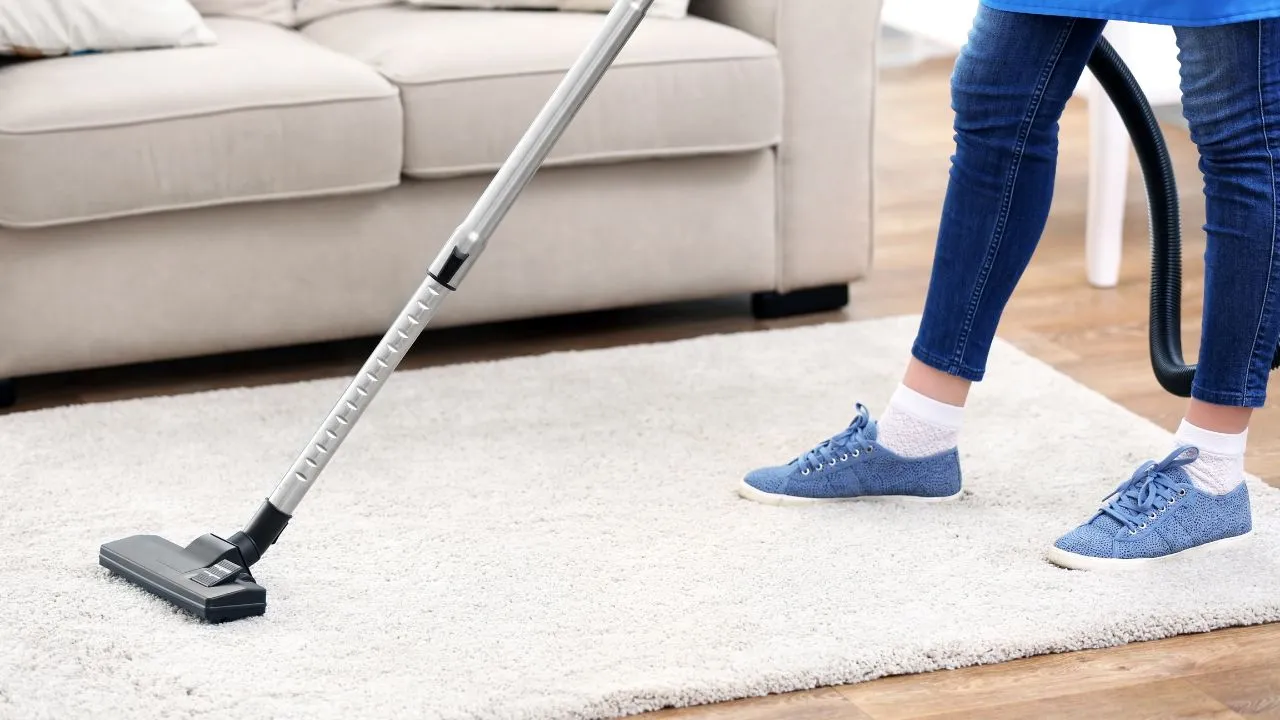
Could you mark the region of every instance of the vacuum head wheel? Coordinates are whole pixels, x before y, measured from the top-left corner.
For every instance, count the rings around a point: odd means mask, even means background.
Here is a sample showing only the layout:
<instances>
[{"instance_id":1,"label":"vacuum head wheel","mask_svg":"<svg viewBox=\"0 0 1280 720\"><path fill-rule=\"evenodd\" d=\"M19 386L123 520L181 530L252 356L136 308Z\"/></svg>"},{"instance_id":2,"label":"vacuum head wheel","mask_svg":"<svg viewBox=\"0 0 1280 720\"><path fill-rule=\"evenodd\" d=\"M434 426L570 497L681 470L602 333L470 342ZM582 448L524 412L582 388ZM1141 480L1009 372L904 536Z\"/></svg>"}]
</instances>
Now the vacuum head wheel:
<instances>
[{"instance_id":1,"label":"vacuum head wheel","mask_svg":"<svg viewBox=\"0 0 1280 720\"><path fill-rule=\"evenodd\" d=\"M137 535L106 543L100 547L99 563L113 573L149 592L206 621L215 623L265 614L267 591L253 579L237 545L207 533L184 548L155 535Z\"/></svg>"}]
</instances>

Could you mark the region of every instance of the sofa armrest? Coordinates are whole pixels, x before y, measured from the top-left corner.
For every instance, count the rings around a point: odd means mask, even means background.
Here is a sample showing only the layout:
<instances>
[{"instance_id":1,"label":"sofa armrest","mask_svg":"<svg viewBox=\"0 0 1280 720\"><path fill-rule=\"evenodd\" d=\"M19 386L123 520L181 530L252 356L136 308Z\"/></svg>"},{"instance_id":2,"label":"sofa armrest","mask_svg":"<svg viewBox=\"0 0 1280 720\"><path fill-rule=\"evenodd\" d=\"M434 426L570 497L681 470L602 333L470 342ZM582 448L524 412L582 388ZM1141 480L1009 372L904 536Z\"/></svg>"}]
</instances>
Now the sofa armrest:
<instances>
[{"instance_id":1,"label":"sofa armrest","mask_svg":"<svg viewBox=\"0 0 1280 720\"><path fill-rule=\"evenodd\" d=\"M874 120L877 79L877 53L881 0L691 0L689 13L745 31L775 44L782 62L784 90L783 140L778 149L778 292L857 280L871 267L874 212Z\"/></svg>"}]
</instances>

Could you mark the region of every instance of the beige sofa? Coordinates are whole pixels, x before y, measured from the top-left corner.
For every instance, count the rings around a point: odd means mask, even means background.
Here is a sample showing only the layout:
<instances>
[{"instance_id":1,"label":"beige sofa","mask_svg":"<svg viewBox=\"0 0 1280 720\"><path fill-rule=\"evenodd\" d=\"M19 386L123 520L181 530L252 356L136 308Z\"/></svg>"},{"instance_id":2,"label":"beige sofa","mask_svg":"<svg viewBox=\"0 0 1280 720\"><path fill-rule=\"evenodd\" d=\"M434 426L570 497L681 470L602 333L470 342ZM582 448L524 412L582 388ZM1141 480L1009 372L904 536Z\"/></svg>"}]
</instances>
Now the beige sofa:
<instances>
[{"instance_id":1,"label":"beige sofa","mask_svg":"<svg viewBox=\"0 0 1280 720\"><path fill-rule=\"evenodd\" d=\"M83 56L6 64L0 75L0 378L382 334L566 70L601 26L603 15L529 11L427 10L395 6L346 12L291 29L243 18L208 17L220 42L212 47ZM688 19L647 18L433 324L440 327L734 294L755 293L759 315L839 307L870 264L872 226L872 136L878 3L871 0L694 0Z\"/></svg>"}]
</instances>

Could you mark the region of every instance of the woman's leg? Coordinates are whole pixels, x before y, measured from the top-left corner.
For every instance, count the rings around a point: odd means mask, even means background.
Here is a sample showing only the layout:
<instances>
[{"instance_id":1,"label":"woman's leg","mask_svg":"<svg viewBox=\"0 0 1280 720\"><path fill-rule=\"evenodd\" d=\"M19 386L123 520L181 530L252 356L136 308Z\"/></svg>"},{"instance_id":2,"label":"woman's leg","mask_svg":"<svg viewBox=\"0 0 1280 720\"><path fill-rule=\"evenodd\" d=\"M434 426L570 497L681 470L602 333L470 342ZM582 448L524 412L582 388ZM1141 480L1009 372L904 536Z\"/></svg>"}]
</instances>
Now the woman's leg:
<instances>
[{"instance_id":1,"label":"woman's leg","mask_svg":"<svg viewBox=\"0 0 1280 720\"><path fill-rule=\"evenodd\" d=\"M957 145L937 240L931 280L920 327L905 376L879 423L882 443L899 452L916 455L952 446L957 442L960 414L972 382L981 381L999 320L1040 239L1048 217L1054 188L1058 145L1058 120L1106 24L1098 21L997 12L984 9L977 16L972 40L962 53L951 81Z\"/></svg>"},{"instance_id":2,"label":"woman's leg","mask_svg":"<svg viewBox=\"0 0 1280 720\"><path fill-rule=\"evenodd\" d=\"M1184 113L1201 156L1200 167L1205 179L1207 248L1202 340L1187 421L1220 433L1237 434L1246 431L1252 410L1264 405L1270 369L1280 334L1280 236L1277 231L1278 189L1280 170L1280 21L1270 20L1210 28L1177 30L1183 77Z\"/></svg>"},{"instance_id":3,"label":"woman's leg","mask_svg":"<svg viewBox=\"0 0 1280 720\"><path fill-rule=\"evenodd\" d=\"M1202 340L1190 404L1176 436L1178 446L1165 462L1143 468L1095 518L1057 542L1049 557L1068 566L1129 565L1135 559L1169 557L1183 550L1243 536L1251 529L1249 498L1243 479L1245 443L1251 411L1264 403L1270 367L1280 336L1280 240L1277 235L1278 191L1280 180L1280 21L1259 21L1215 27L1176 29L1180 55L1184 113L1201 156L1200 167L1205 180L1207 248Z\"/></svg>"},{"instance_id":4,"label":"woman's leg","mask_svg":"<svg viewBox=\"0 0 1280 720\"><path fill-rule=\"evenodd\" d=\"M906 378L909 384L939 383L939 393L963 402L968 382L981 381L999 320L1038 243L1048 218L1054 187L1058 148L1058 121L1105 26L1099 21L989 11L985 6L976 19L972 39L959 58L952 79L956 147L936 245L934 264L920 328L912 350L913 368Z\"/></svg>"},{"instance_id":5,"label":"woman's leg","mask_svg":"<svg viewBox=\"0 0 1280 720\"><path fill-rule=\"evenodd\" d=\"M745 497L773 503L879 495L943 498L958 496L961 478L956 447L961 410L970 382L980 380L1000 316L1034 251L1047 220L1055 176L1059 118L1105 25L1099 21L1005 12L980 6L969 41L961 52L951 80L956 147L936 245L932 276L911 366L878 424L863 407L848 428L785 465L757 470L746 477L740 491Z\"/></svg>"}]
</instances>

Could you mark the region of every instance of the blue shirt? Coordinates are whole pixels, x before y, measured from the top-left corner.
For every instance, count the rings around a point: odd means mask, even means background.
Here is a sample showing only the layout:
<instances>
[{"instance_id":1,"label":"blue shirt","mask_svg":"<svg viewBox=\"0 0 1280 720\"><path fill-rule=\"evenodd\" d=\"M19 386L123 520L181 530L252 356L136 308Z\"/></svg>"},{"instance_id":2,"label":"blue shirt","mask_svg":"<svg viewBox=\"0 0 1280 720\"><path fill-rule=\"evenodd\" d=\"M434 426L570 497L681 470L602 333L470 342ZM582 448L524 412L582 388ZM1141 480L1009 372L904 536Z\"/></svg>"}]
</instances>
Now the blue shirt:
<instances>
[{"instance_id":1,"label":"blue shirt","mask_svg":"<svg viewBox=\"0 0 1280 720\"><path fill-rule=\"evenodd\" d=\"M1029 13L1147 23L1172 26L1209 26L1269 18L1280 17L1280 0L980 0L985 5L998 10Z\"/></svg>"}]
</instances>

